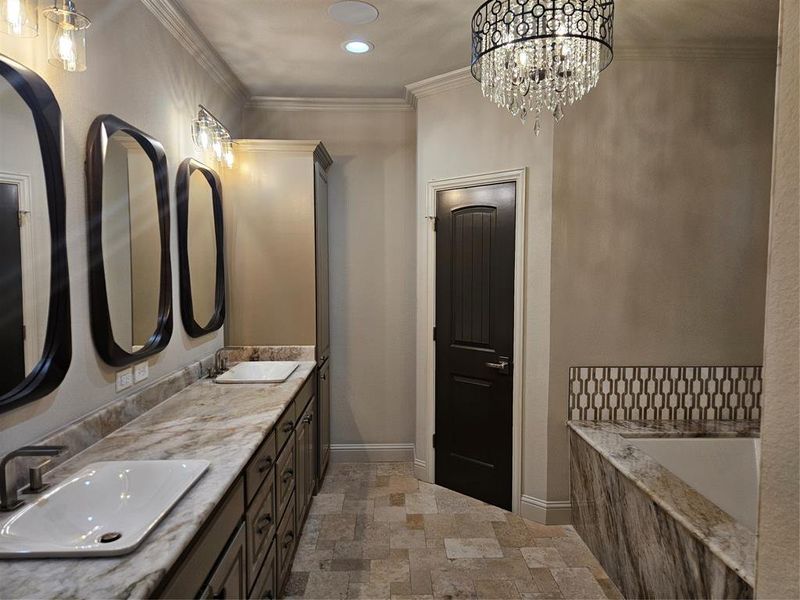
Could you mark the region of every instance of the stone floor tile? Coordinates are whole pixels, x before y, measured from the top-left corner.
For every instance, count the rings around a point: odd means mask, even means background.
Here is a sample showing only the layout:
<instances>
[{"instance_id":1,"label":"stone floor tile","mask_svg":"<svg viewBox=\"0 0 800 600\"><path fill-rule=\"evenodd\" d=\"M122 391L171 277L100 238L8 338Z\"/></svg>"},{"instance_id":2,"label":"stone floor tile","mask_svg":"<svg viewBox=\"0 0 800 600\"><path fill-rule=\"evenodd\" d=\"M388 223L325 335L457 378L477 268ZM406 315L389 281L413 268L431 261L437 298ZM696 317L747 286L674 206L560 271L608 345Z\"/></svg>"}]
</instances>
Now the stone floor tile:
<instances>
[{"instance_id":1,"label":"stone floor tile","mask_svg":"<svg viewBox=\"0 0 800 600\"><path fill-rule=\"evenodd\" d=\"M400 560L404 561L409 562L409 549L399 548L390 548L389 559L394 560Z\"/></svg>"},{"instance_id":2,"label":"stone floor tile","mask_svg":"<svg viewBox=\"0 0 800 600\"><path fill-rule=\"evenodd\" d=\"M538 568L529 570L533 579L539 589L540 592L545 593L561 593L560 589L556 583L550 570L545 568Z\"/></svg>"},{"instance_id":3,"label":"stone floor tile","mask_svg":"<svg viewBox=\"0 0 800 600\"><path fill-rule=\"evenodd\" d=\"M444 547L432 549L409 549L409 561L412 570L418 570L431 571L437 569L446 569L451 567L451 563L447 557Z\"/></svg>"},{"instance_id":4,"label":"stone floor tile","mask_svg":"<svg viewBox=\"0 0 800 600\"><path fill-rule=\"evenodd\" d=\"M532 530L534 537L541 538L567 537L568 535L564 528L560 526L545 525L532 521L526 520L526 525L531 532Z\"/></svg>"},{"instance_id":5,"label":"stone floor tile","mask_svg":"<svg viewBox=\"0 0 800 600\"><path fill-rule=\"evenodd\" d=\"M360 599L377 600L390 598L390 587L389 583L375 583L371 582L359 583L355 583L351 582L348 587L347 599Z\"/></svg>"},{"instance_id":6,"label":"stone floor tile","mask_svg":"<svg viewBox=\"0 0 800 600\"><path fill-rule=\"evenodd\" d=\"M335 543L332 558L334 559L347 558L359 559L363 557L363 542L359 541L340 541Z\"/></svg>"},{"instance_id":7,"label":"stone floor tile","mask_svg":"<svg viewBox=\"0 0 800 600\"><path fill-rule=\"evenodd\" d=\"M326 493L320 493L313 497L313 501L308 515L323 515L327 514L338 513L342 511L342 507L344 500L344 493L338 493L328 494Z\"/></svg>"},{"instance_id":8,"label":"stone floor tile","mask_svg":"<svg viewBox=\"0 0 800 600\"><path fill-rule=\"evenodd\" d=\"M333 550L335 546L336 541L332 539L319 539L315 545L315 550Z\"/></svg>"},{"instance_id":9,"label":"stone floor tile","mask_svg":"<svg viewBox=\"0 0 800 600\"><path fill-rule=\"evenodd\" d=\"M561 592L566 598L597 599L606 599L604 591L588 569L584 567L578 567L576 568L551 569L551 573Z\"/></svg>"},{"instance_id":10,"label":"stone floor tile","mask_svg":"<svg viewBox=\"0 0 800 600\"><path fill-rule=\"evenodd\" d=\"M573 567L583 567L596 568L602 572L602 568L597 560L582 540L571 538L558 538L553 540L553 544L568 566Z\"/></svg>"},{"instance_id":11,"label":"stone floor tile","mask_svg":"<svg viewBox=\"0 0 800 600\"><path fill-rule=\"evenodd\" d=\"M333 550L305 550L298 547L292 566L292 571L302 572L319 571L323 569L323 564L332 559L333 554Z\"/></svg>"},{"instance_id":12,"label":"stone floor tile","mask_svg":"<svg viewBox=\"0 0 800 600\"><path fill-rule=\"evenodd\" d=\"M341 511L342 513L371 514L374 512L374 501L366 499L354 499L344 499Z\"/></svg>"},{"instance_id":13,"label":"stone floor tile","mask_svg":"<svg viewBox=\"0 0 800 600\"><path fill-rule=\"evenodd\" d=\"M383 540L379 541L368 541L363 543L362 557L365 559L375 560L380 559L388 559L390 554L390 547L388 544L388 540Z\"/></svg>"},{"instance_id":14,"label":"stone floor tile","mask_svg":"<svg viewBox=\"0 0 800 600\"><path fill-rule=\"evenodd\" d=\"M329 568L330 571L370 571L370 560L358 558L341 558L331 560Z\"/></svg>"},{"instance_id":15,"label":"stone floor tile","mask_svg":"<svg viewBox=\"0 0 800 600\"><path fill-rule=\"evenodd\" d=\"M502 558L503 554L499 544L496 538L446 538L444 540L447 557L452 559L465 558Z\"/></svg>"},{"instance_id":16,"label":"stone floor tile","mask_svg":"<svg viewBox=\"0 0 800 600\"><path fill-rule=\"evenodd\" d=\"M406 525L409 529L414 530L424 530L424 519L422 514L407 514L406 519Z\"/></svg>"},{"instance_id":17,"label":"stone floor tile","mask_svg":"<svg viewBox=\"0 0 800 600\"><path fill-rule=\"evenodd\" d=\"M596 580L600 586L603 590L606 597L611 600L624 600L624 597L619 590L610 579L606 578L600 578Z\"/></svg>"},{"instance_id":18,"label":"stone floor tile","mask_svg":"<svg viewBox=\"0 0 800 600\"><path fill-rule=\"evenodd\" d=\"M301 597L304 595L309 577L309 572L304 572L292 571L285 585L284 595L288 597Z\"/></svg>"},{"instance_id":19,"label":"stone floor tile","mask_svg":"<svg viewBox=\"0 0 800 600\"><path fill-rule=\"evenodd\" d=\"M419 530L404 528L404 529L392 532L390 536L390 547L407 549L414 548L426 548L425 533L423 530Z\"/></svg>"},{"instance_id":20,"label":"stone floor tile","mask_svg":"<svg viewBox=\"0 0 800 600\"><path fill-rule=\"evenodd\" d=\"M354 540L356 521L356 515L350 514L329 514L324 516L323 522L319 535L319 540L350 541Z\"/></svg>"},{"instance_id":21,"label":"stone floor tile","mask_svg":"<svg viewBox=\"0 0 800 600\"><path fill-rule=\"evenodd\" d=\"M535 544L535 539L533 533L523 524L516 524L505 521L498 521L490 523L501 546L512 547L519 547L531 546Z\"/></svg>"},{"instance_id":22,"label":"stone floor tile","mask_svg":"<svg viewBox=\"0 0 800 600\"><path fill-rule=\"evenodd\" d=\"M412 594L419 595L432 594L431 572L427 570L412 569L410 572L410 582Z\"/></svg>"},{"instance_id":23,"label":"stone floor tile","mask_svg":"<svg viewBox=\"0 0 800 600\"><path fill-rule=\"evenodd\" d=\"M371 561L370 582L382 582L389 583L393 581L405 581L409 579L410 570L408 561L387 559L385 560L375 560Z\"/></svg>"},{"instance_id":24,"label":"stone floor tile","mask_svg":"<svg viewBox=\"0 0 800 600\"><path fill-rule=\"evenodd\" d=\"M349 583L368 583L370 580L370 570L360 570L358 571L349 571Z\"/></svg>"},{"instance_id":25,"label":"stone floor tile","mask_svg":"<svg viewBox=\"0 0 800 600\"><path fill-rule=\"evenodd\" d=\"M457 570L436 570L431 573L433 594L435 598L460 599L477 598L473 580L470 576Z\"/></svg>"},{"instance_id":26,"label":"stone floor tile","mask_svg":"<svg viewBox=\"0 0 800 600\"><path fill-rule=\"evenodd\" d=\"M410 581L395 581L390 583L390 592L392 597L397 596L407 596L412 594Z\"/></svg>"},{"instance_id":27,"label":"stone floor tile","mask_svg":"<svg viewBox=\"0 0 800 600\"><path fill-rule=\"evenodd\" d=\"M406 511L404 506L383 506L379 507L376 505L374 512L374 518L375 522L405 522L406 518Z\"/></svg>"},{"instance_id":28,"label":"stone floor tile","mask_svg":"<svg viewBox=\"0 0 800 600\"><path fill-rule=\"evenodd\" d=\"M349 574L346 572L325 572L319 571L310 573L304 594L304 598L314 599L335 600L343 600L347 597L349 580Z\"/></svg>"},{"instance_id":29,"label":"stone floor tile","mask_svg":"<svg viewBox=\"0 0 800 600\"><path fill-rule=\"evenodd\" d=\"M428 514L433 514L438 512L438 508L435 495L423 493L410 493L405 495L405 504L407 513Z\"/></svg>"},{"instance_id":30,"label":"stone floor tile","mask_svg":"<svg viewBox=\"0 0 800 600\"><path fill-rule=\"evenodd\" d=\"M476 594L479 599L494 600L517 599L520 597L518 590L512 581L503 579L490 579L486 580L476 579L474 583Z\"/></svg>"},{"instance_id":31,"label":"stone floor tile","mask_svg":"<svg viewBox=\"0 0 800 600\"><path fill-rule=\"evenodd\" d=\"M405 506L406 502L406 497L404 493L391 493L389 496L389 502L390 506Z\"/></svg>"},{"instance_id":32,"label":"stone floor tile","mask_svg":"<svg viewBox=\"0 0 800 600\"><path fill-rule=\"evenodd\" d=\"M561 555L557 549L552 547L528 547L526 548L521 548L520 551L526 562L529 568L564 568L568 566L564 561Z\"/></svg>"}]
</instances>

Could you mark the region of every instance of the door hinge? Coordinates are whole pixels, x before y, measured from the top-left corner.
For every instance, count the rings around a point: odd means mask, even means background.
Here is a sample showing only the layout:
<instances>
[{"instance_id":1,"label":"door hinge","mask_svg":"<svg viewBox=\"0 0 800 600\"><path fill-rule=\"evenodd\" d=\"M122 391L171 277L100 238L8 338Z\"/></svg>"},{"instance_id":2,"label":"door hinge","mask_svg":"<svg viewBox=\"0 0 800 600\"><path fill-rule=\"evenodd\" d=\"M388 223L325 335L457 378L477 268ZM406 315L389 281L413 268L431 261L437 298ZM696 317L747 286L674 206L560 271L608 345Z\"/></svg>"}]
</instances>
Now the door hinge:
<instances>
[{"instance_id":1,"label":"door hinge","mask_svg":"<svg viewBox=\"0 0 800 600\"><path fill-rule=\"evenodd\" d=\"M433 228L434 232L437 232L438 230L438 224L439 218L437 217L433 217Z\"/></svg>"},{"instance_id":2,"label":"door hinge","mask_svg":"<svg viewBox=\"0 0 800 600\"><path fill-rule=\"evenodd\" d=\"M436 341L437 339L437 329L434 325L433 330L433 341Z\"/></svg>"}]
</instances>

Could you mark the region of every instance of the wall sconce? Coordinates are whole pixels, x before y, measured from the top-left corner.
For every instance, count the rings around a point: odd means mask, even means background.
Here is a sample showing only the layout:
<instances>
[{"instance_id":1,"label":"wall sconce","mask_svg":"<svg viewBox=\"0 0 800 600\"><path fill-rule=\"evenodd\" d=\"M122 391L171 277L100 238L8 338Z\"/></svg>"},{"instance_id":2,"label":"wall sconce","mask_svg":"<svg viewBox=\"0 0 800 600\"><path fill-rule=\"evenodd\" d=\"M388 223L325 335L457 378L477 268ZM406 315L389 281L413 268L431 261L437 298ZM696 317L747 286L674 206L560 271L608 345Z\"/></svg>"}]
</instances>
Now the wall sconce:
<instances>
[{"instance_id":1,"label":"wall sconce","mask_svg":"<svg viewBox=\"0 0 800 600\"><path fill-rule=\"evenodd\" d=\"M73 0L62 0L60 4L44 10L43 14L48 22L48 62L69 72L78 72L86 70L86 31L92 23L88 18L77 11Z\"/></svg>"},{"instance_id":2,"label":"wall sconce","mask_svg":"<svg viewBox=\"0 0 800 600\"><path fill-rule=\"evenodd\" d=\"M37 0L0 0L0 30L10 35L18 37L36 37L38 34Z\"/></svg>"},{"instance_id":3,"label":"wall sconce","mask_svg":"<svg viewBox=\"0 0 800 600\"><path fill-rule=\"evenodd\" d=\"M196 147L205 152L211 150L216 160L229 168L233 167L235 159L232 137L228 129L209 111L200 104L198 114L192 123L192 136Z\"/></svg>"}]
</instances>

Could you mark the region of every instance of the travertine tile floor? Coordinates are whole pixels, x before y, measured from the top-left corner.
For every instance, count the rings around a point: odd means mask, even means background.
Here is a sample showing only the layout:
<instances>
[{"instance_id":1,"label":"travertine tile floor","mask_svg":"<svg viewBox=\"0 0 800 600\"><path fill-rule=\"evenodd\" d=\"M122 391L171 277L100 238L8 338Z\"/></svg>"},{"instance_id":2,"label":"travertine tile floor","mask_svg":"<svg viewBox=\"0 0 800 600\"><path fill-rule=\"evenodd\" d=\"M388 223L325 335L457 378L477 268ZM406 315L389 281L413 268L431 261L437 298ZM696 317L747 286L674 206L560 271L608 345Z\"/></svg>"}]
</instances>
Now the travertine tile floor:
<instances>
[{"instance_id":1,"label":"travertine tile floor","mask_svg":"<svg viewBox=\"0 0 800 600\"><path fill-rule=\"evenodd\" d=\"M540 525L441 487L416 480L411 463L382 463L374 464L332 464L320 493L315 498L299 544L286 592L286 597L326 599L365 598L383 599L482 598L490 599L523 598L621 598L619 593L572 527Z\"/></svg>"}]
</instances>

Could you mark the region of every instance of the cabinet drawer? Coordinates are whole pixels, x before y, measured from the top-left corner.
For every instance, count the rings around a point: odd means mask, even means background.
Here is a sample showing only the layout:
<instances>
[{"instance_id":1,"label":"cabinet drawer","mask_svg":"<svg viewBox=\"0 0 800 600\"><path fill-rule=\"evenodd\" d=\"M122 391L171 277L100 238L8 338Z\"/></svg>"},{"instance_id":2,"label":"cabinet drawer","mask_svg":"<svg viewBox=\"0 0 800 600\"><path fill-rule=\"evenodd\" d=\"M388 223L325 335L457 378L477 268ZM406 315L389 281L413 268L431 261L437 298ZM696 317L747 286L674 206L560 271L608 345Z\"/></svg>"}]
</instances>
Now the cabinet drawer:
<instances>
[{"instance_id":1,"label":"cabinet drawer","mask_svg":"<svg viewBox=\"0 0 800 600\"><path fill-rule=\"evenodd\" d=\"M278 596L276 586L276 544L273 543L270 548L265 562L260 571L257 577L249 597L254 600L275 600Z\"/></svg>"},{"instance_id":2,"label":"cabinet drawer","mask_svg":"<svg viewBox=\"0 0 800 600\"><path fill-rule=\"evenodd\" d=\"M177 562L171 573L165 578L165 582L156 596L162 598L196 598L208 576L232 535L241 522L244 511L244 484L240 477L187 550Z\"/></svg>"},{"instance_id":3,"label":"cabinet drawer","mask_svg":"<svg viewBox=\"0 0 800 600\"><path fill-rule=\"evenodd\" d=\"M278 527L278 531L276 539L276 545L278 581L277 590L282 590L291 569L292 562L294 551L297 541L296 525L295 500L292 495L287 509Z\"/></svg>"},{"instance_id":4,"label":"cabinet drawer","mask_svg":"<svg viewBox=\"0 0 800 600\"><path fill-rule=\"evenodd\" d=\"M275 511L275 482L274 475L271 471L269 476L257 493L246 513L246 527L248 570L247 576L248 588L252 588L269 548L277 526L277 519Z\"/></svg>"},{"instance_id":5,"label":"cabinet drawer","mask_svg":"<svg viewBox=\"0 0 800 600\"><path fill-rule=\"evenodd\" d=\"M245 542L245 532L243 524L239 529L215 568L206 587L200 597L204 599L245 599L247 595L246 583Z\"/></svg>"},{"instance_id":6,"label":"cabinet drawer","mask_svg":"<svg viewBox=\"0 0 800 600\"><path fill-rule=\"evenodd\" d=\"M296 419L296 406L295 401L291 402L286 410L277 423L274 431L276 438L277 451L280 453L283 447L290 437L294 430Z\"/></svg>"},{"instance_id":7,"label":"cabinet drawer","mask_svg":"<svg viewBox=\"0 0 800 600\"><path fill-rule=\"evenodd\" d=\"M253 500L262 482L266 479L274 465L277 454L275 431L272 431L256 452L248 464L245 471L245 483L247 504L249 505Z\"/></svg>"},{"instance_id":8,"label":"cabinet drawer","mask_svg":"<svg viewBox=\"0 0 800 600\"><path fill-rule=\"evenodd\" d=\"M296 475L295 452L295 435L292 431L288 441L279 456L275 473L275 493L276 499L277 515L282 515L295 488Z\"/></svg>"}]
</instances>

